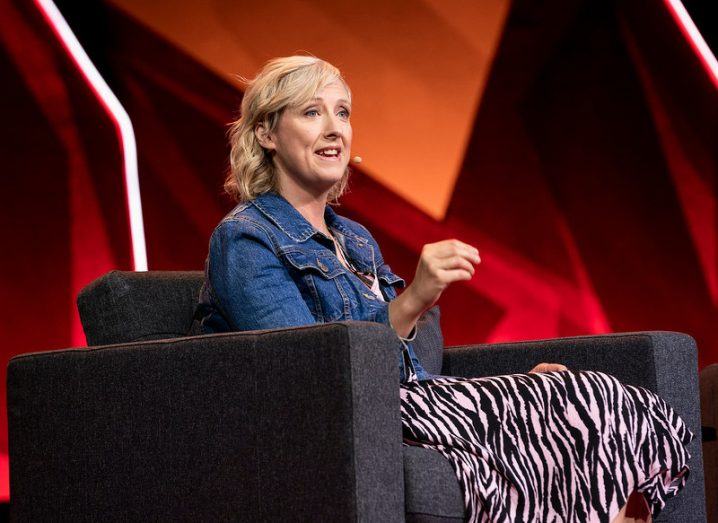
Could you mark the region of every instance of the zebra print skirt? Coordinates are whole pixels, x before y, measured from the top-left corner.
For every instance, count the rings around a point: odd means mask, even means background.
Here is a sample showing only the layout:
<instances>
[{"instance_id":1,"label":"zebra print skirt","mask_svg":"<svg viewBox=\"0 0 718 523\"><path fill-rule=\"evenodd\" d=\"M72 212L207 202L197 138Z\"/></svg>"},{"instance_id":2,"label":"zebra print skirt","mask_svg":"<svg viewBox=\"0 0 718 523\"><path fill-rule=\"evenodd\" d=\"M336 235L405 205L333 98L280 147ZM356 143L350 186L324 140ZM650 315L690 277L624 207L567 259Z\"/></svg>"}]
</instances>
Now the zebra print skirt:
<instances>
[{"instance_id":1,"label":"zebra print skirt","mask_svg":"<svg viewBox=\"0 0 718 523\"><path fill-rule=\"evenodd\" d=\"M471 522L590 521L611 522L634 490L644 495L655 517L667 500L684 486L688 474L686 445L694 438L680 417L660 398L646 389L622 384L612 376L597 372L562 371L468 379L438 376L428 380L404 382L400 388L404 443L436 450L450 460L464 495L466 520Z\"/></svg>"}]
</instances>

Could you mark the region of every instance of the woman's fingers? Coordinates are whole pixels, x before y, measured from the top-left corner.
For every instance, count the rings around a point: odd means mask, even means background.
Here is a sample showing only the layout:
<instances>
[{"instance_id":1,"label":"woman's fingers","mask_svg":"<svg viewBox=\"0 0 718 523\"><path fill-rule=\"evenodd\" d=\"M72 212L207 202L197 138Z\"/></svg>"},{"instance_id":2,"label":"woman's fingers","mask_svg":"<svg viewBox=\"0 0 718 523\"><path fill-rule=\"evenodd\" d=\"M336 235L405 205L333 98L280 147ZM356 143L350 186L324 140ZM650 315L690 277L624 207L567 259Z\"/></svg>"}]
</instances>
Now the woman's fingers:
<instances>
[{"instance_id":1,"label":"woman's fingers","mask_svg":"<svg viewBox=\"0 0 718 523\"><path fill-rule=\"evenodd\" d=\"M448 285L456 281L471 279L475 272L475 265L481 262L477 248L455 239L424 245L417 268L414 279L405 292L409 291L415 302L425 309L431 307L439 298Z\"/></svg>"},{"instance_id":2,"label":"woman's fingers","mask_svg":"<svg viewBox=\"0 0 718 523\"><path fill-rule=\"evenodd\" d=\"M455 239L450 240L446 240L433 244L429 244L424 247L430 251L428 254L437 258L444 258L458 256L464 257L475 263L480 263L480 255L478 249L470 245Z\"/></svg>"},{"instance_id":3,"label":"woman's fingers","mask_svg":"<svg viewBox=\"0 0 718 523\"><path fill-rule=\"evenodd\" d=\"M568 370L568 368L562 364L552 363L540 363L533 368L533 369L528 372L531 373L558 372Z\"/></svg>"},{"instance_id":4,"label":"woman's fingers","mask_svg":"<svg viewBox=\"0 0 718 523\"><path fill-rule=\"evenodd\" d=\"M480 261L477 248L455 239L424 245L420 263L424 270L435 282L443 287L455 281L471 279L475 272L475 267Z\"/></svg>"},{"instance_id":5,"label":"woman's fingers","mask_svg":"<svg viewBox=\"0 0 718 523\"><path fill-rule=\"evenodd\" d=\"M451 257L438 259L434 268L442 270L464 269L473 275L475 271L474 265L469 261L463 257L457 255Z\"/></svg>"},{"instance_id":6,"label":"woman's fingers","mask_svg":"<svg viewBox=\"0 0 718 523\"><path fill-rule=\"evenodd\" d=\"M455 269L444 272L445 283L451 283L457 281L470 280L473 276L473 272L470 272L464 269Z\"/></svg>"}]
</instances>

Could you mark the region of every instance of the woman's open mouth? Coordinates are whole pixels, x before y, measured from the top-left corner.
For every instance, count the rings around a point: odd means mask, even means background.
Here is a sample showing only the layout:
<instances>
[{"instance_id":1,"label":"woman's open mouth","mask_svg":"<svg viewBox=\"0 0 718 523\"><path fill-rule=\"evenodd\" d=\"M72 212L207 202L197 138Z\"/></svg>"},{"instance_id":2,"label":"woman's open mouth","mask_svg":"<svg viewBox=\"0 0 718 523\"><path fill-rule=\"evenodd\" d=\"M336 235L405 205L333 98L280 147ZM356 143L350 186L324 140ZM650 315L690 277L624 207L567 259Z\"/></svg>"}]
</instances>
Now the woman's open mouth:
<instances>
[{"instance_id":1,"label":"woman's open mouth","mask_svg":"<svg viewBox=\"0 0 718 523\"><path fill-rule=\"evenodd\" d=\"M325 161L339 161L341 157L341 149L337 147L327 147L315 151L315 154Z\"/></svg>"}]
</instances>

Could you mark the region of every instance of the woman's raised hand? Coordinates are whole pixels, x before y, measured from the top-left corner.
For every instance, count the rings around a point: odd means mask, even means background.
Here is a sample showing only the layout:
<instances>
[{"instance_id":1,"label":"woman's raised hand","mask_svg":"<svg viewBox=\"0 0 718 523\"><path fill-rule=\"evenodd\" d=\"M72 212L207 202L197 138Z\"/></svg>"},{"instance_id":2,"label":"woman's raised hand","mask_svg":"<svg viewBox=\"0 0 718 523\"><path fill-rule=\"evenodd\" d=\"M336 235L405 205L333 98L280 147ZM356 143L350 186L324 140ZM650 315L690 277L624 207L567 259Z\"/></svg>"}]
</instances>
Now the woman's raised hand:
<instances>
[{"instance_id":1,"label":"woman's raised hand","mask_svg":"<svg viewBox=\"0 0 718 523\"><path fill-rule=\"evenodd\" d=\"M410 332L423 312L434 305L448 285L455 281L472 279L475 270L475 266L481 262L478 251L475 247L455 239L424 245L413 281L400 295L389 304L389 317L391 325L399 336L406 337Z\"/></svg>"},{"instance_id":2,"label":"woman's raised hand","mask_svg":"<svg viewBox=\"0 0 718 523\"><path fill-rule=\"evenodd\" d=\"M472 279L475 271L475 265L481 263L478 249L456 239L450 239L431 244L427 244L423 247L416 271L415 278L405 291L411 295L416 305L423 311L434 305L448 285L456 281Z\"/></svg>"}]
</instances>

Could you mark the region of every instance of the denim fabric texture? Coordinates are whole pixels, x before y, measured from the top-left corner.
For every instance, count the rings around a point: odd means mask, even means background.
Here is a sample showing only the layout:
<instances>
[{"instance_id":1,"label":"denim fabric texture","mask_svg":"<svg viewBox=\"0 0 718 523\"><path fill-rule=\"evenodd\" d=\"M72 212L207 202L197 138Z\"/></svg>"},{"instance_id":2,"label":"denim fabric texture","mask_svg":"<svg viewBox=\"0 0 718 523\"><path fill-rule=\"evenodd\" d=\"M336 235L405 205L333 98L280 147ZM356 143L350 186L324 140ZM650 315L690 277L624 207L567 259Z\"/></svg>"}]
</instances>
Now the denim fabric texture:
<instances>
[{"instance_id":1,"label":"denim fabric texture","mask_svg":"<svg viewBox=\"0 0 718 523\"><path fill-rule=\"evenodd\" d=\"M386 301L382 301L353 273L342 265L336 255L333 240L316 229L283 197L273 191L236 206L218 225L211 236L208 257L205 266L205 281L200 294L198 313L204 333L269 329L305 325L320 322L355 320L379 322L389 325L388 303L397 296L396 288L407 285L384 261L377 243L365 227L354 221L339 215L327 204L324 215L327 226L347 254L351 264L358 270L378 277L381 291ZM409 337L400 339L419 379L427 379L431 376L421 366L411 345L415 329ZM403 382L409 374L400 352L397 356Z\"/></svg>"}]
</instances>

